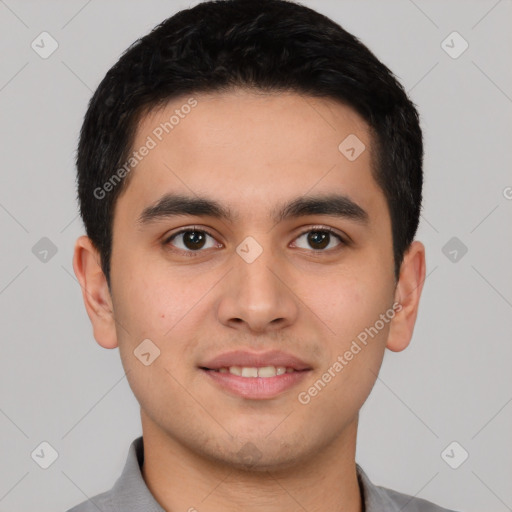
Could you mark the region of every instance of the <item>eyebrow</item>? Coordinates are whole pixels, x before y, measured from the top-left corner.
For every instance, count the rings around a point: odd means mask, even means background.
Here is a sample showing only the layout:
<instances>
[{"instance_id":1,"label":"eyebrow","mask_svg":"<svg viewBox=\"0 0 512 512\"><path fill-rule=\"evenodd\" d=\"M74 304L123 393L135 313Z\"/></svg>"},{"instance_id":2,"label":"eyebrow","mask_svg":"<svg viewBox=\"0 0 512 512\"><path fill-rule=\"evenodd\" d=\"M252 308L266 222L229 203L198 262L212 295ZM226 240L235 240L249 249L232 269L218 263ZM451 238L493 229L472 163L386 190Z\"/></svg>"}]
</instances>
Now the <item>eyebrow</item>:
<instances>
[{"instance_id":1,"label":"eyebrow","mask_svg":"<svg viewBox=\"0 0 512 512\"><path fill-rule=\"evenodd\" d=\"M292 218L296 218L311 215L325 215L348 219L365 226L369 224L369 213L347 196L338 194L328 194L330 195L306 196L299 197L283 205L279 208L274 208L270 213L270 219L277 223ZM145 208L138 218L137 223L142 227L156 221L177 216L206 216L230 222L236 221L239 217L229 208L212 199L205 197L194 197L171 193L166 193L152 205Z\"/></svg>"}]
</instances>

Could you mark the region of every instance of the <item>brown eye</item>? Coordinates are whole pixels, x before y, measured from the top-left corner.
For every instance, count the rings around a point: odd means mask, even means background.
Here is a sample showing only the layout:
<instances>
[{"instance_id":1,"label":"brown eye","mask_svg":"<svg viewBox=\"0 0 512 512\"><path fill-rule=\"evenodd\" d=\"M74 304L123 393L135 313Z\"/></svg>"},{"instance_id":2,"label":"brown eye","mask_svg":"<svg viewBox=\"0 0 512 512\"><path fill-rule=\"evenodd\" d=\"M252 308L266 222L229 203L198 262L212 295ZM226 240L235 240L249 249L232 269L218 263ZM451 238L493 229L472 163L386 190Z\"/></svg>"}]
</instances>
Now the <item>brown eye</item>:
<instances>
[{"instance_id":1,"label":"brown eye","mask_svg":"<svg viewBox=\"0 0 512 512\"><path fill-rule=\"evenodd\" d=\"M328 233L320 231L312 231L308 234L307 239L308 243L315 249L324 249L329 243L331 235Z\"/></svg>"},{"instance_id":2,"label":"brown eye","mask_svg":"<svg viewBox=\"0 0 512 512\"><path fill-rule=\"evenodd\" d=\"M183 234L183 243L188 249L195 250L201 249L204 245L206 239L205 234L197 231L189 231L184 233Z\"/></svg>"},{"instance_id":3,"label":"brown eye","mask_svg":"<svg viewBox=\"0 0 512 512\"><path fill-rule=\"evenodd\" d=\"M306 236L306 244L309 245L305 247L298 244L298 247L306 249L312 249L318 251L322 251L326 248L330 249L338 246L344 244L344 241L341 236L335 233L330 229L325 228L319 229L315 228L301 234L297 239L298 240ZM332 246L333 238L337 238L338 243Z\"/></svg>"},{"instance_id":4,"label":"brown eye","mask_svg":"<svg viewBox=\"0 0 512 512\"><path fill-rule=\"evenodd\" d=\"M171 245L180 250L187 252L196 252L206 248L215 247L214 242L207 246L208 238L214 239L210 234L203 230L191 229L185 229L174 234L165 241L165 245Z\"/></svg>"}]
</instances>

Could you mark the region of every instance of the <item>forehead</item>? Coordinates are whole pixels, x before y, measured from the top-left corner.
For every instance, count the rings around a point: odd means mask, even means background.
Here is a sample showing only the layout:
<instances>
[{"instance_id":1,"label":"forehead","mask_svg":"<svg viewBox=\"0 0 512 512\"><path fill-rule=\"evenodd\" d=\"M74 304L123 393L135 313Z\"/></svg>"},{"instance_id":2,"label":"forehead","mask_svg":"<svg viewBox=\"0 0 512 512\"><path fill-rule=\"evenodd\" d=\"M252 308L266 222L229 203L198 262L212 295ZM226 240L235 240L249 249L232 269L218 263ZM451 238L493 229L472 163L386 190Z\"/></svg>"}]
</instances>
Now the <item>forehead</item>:
<instances>
[{"instance_id":1,"label":"forehead","mask_svg":"<svg viewBox=\"0 0 512 512\"><path fill-rule=\"evenodd\" d=\"M275 208L278 198L293 198L310 193L338 192L349 196L360 204L371 206L385 206L383 196L372 176L372 142L368 125L353 109L333 100L306 96L295 93L258 93L241 90L231 92L182 96L147 114L140 120L132 146L132 150L150 147L131 172L126 201L139 212L165 193L175 192L201 196L218 197L236 214L251 206L254 214L259 207Z\"/></svg>"}]
</instances>

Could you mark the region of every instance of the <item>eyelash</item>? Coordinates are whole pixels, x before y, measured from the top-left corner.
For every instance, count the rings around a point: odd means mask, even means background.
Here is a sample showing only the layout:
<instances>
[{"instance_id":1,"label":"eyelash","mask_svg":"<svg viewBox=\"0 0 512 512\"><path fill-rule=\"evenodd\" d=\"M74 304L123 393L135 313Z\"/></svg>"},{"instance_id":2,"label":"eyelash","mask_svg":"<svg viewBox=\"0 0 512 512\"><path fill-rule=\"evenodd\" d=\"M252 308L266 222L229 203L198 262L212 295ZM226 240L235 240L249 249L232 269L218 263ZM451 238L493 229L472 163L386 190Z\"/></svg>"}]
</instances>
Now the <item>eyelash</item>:
<instances>
[{"instance_id":1,"label":"eyelash","mask_svg":"<svg viewBox=\"0 0 512 512\"><path fill-rule=\"evenodd\" d=\"M345 246L349 245L347 241L344 238L331 228L326 226L313 226L297 235L296 239L308 233L316 231L321 232L326 232L338 239L340 243L337 247L327 250L318 250L310 249L314 253L320 254L319 253L335 251L340 246ZM163 246L166 247L170 246L170 242L175 238L181 234L189 232L197 232L206 234L215 240L215 236L211 234L208 230L198 228L195 226L184 228L166 238L163 242ZM196 251L189 250L185 251L181 249L172 249L173 252L177 252L184 254L188 257L195 257L204 251L200 249Z\"/></svg>"}]
</instances>

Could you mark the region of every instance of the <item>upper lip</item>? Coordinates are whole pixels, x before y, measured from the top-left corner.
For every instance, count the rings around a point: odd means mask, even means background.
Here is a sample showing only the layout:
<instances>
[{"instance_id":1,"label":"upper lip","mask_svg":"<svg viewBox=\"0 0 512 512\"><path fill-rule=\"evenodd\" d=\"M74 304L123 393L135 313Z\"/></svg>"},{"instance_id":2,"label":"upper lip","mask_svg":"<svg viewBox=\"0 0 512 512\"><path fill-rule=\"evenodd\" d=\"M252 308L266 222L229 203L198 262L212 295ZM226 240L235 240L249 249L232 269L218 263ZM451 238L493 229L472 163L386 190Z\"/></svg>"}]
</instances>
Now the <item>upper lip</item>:
<instances>
[{"instance_id":1,"label":"upper lip","mask_svg":"<svg viewBox=\"0 0 512 512\"><path fill-rule=\"evenodd\" d=\"M258 367L271 366L292 368L296 370L308 370L312 368L309 365L299 358L288 353L276 350L264 352L252 352L244 350L235 350L237 351L226 352L217 356L201 365L199 367L216 370L233 366L248 367Z\"/></svg>"}]
</instances>

